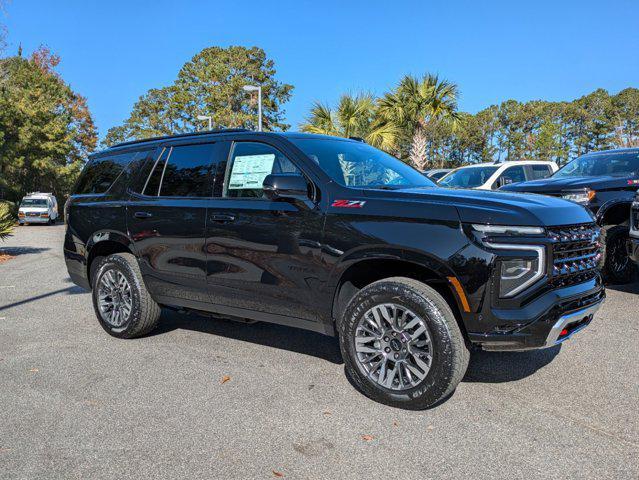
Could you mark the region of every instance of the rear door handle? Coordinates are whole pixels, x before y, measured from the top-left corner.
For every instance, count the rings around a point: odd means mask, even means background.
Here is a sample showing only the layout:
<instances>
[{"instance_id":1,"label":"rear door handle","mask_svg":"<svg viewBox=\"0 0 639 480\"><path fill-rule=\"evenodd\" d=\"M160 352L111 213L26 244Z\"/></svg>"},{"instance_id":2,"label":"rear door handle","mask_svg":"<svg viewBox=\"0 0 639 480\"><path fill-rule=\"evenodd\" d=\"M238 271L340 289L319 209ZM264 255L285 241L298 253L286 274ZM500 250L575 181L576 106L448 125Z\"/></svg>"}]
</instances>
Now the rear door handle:
<instances>
[{"instance_id":1,"label":"rear door handle","mask_svg":"<svg viewBox=\"0 0 639 480\"><path fill-rule=\"evenodd\" d=\"M235 216L231 214L214 214L210 216L210 220L216 222L221 222L223 223L228 222L232 222L235 220Z\"/></svg>"},{"instance_id":2,"label":"rear door handle","mask_svg":"<svg viewBox=\"0 0 639 480\"><path fill-rule=\"evenodd\" d=\"M134 213L134 217L140 219L144 219L152 217L152 214L148 212L139 211Z\"/></svg>"}]
</instances>

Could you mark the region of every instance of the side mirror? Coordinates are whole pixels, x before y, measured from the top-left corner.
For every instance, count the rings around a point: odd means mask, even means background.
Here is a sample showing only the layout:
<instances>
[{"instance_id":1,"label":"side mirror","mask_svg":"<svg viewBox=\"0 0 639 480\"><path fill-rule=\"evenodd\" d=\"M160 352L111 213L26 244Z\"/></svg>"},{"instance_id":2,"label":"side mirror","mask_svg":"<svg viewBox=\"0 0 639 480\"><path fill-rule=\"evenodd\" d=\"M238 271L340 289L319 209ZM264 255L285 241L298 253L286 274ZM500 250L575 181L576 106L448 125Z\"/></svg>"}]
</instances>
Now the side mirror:
<instances>
[{"instance_id":1,"label":"side mirror","mask_svg":"<svg viewBox=\"0 0 639 480\"><path fill-rule=\"evenodd\" d=\"M266 176L263 182L263 188L265 196L271 200L285 199L308 200L309 198L308 182L302 175L296 174L286 174L270 174Z\"/></svg>"}]
</instances>

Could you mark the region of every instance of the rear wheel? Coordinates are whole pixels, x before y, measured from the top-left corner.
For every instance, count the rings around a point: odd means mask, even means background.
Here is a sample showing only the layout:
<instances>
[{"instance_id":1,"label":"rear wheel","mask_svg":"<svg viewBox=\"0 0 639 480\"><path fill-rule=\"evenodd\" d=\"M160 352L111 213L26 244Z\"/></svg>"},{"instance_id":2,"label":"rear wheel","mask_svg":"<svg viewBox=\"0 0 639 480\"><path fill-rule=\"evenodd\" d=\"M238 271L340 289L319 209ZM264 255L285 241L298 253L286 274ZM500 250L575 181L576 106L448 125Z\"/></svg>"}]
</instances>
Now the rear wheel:
<instances>
[{"instance_id":1,"label":"rear wheel","mask_svg":"<svg viewBox=\"0 0 639 480\"><path fill-rule=\"evenodd\" d=\"M602 238L604 245L604 257L603 274L606 282L612 284L627 284L634 280L636 273L636 266L629 257L627 248L629 239L629 227L622 225L615 225L602 228Z\"/></svg>"},{"instance_id":2,"label":"rear wheel","mask_svg":"<svg viewBox=\"0 0 639 480\"><path fill-rule=\"evenodd\" d=\"M465 373L469 358L469 352L455 318L448 304L434 289L416 280L400 277L395 277L374 282L362 289L350 301L339 324L340 345L345 362L347 374L364 394L379 402L400 408L416 410L430 407L444 399L453 392Z\"/></svg>"},{"instance_id":3,"label":"rear wheel","mask_svg":"<svg viewBox=\"0 0 639 480\"><path fill-rule=\"evenodd\" d=\"M152 299L143 282L137 261L133 255L128 253L117 253L100 260L99 264L91 269L93 273L92 292L94 308L100 324L109 334L119 338L133 338L147 334L155 328L159 320L161 310L157 303Z\"/></svg>"}]
</instances>

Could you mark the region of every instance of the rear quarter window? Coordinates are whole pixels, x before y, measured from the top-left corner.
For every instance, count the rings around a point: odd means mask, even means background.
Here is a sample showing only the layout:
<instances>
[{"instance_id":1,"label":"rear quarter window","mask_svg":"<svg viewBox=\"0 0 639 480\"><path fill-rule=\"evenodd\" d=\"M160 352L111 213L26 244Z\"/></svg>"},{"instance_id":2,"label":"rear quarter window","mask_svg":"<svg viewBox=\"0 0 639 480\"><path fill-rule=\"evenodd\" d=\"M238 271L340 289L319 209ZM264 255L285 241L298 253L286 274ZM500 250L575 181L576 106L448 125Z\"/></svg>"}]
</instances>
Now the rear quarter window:
<instances>
[{"instance_id":1,"label":"rear quarter window","mask_svg":"<svg viewBox=\"0 0 639 480\"><path fill-rule=\"evenodd\" d=\"M106 193L132 160L139 152L133 151L124 153L112 155L105 155L91 159L86 166L77 184L75 191L76 194L101 194Z\"/></svg>"}]
</instances>

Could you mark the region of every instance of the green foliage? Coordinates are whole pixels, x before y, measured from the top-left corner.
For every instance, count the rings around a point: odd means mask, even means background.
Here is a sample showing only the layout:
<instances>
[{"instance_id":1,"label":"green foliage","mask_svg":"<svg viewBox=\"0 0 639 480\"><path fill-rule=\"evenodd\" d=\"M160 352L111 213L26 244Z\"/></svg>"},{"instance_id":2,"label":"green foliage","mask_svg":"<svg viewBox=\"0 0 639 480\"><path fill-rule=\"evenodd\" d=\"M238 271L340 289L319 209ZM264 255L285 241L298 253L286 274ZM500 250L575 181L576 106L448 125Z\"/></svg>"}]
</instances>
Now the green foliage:
<instances>
[{"instance_id":1,"label":"green foliage","mask_svg":"<svg viewBox=\"0 0 639 480\"><path fill-rule=\"evenodd\" d=\"M11 200L19 200L26 192L39 190L52 192L61 199L68 194L89 153L95 146L97 139L95 129L84 98L75 93L54 71L60 59L45 48L40 48L28 59L17 56L0 59L0 195Z\"/></svg>"},{"instance_id":2,"label":"green foliage","mask_svg":"<svg viewBox=\"0 0 639 480\"><path fill-rule=\"evenodd\" d=\"M11 205L7 202L0 202L0 240L6 239L6 237L10 236L13 230L15 223L15 217L12 213Z\"/></svg>"},{"instance_id":3,"label":"green foliage","mask_svg":"<svg viewBox=\"0 0 639 480\"><path fill-rule=\"evenodd\" d=\"M392 141L380 147L421 168L452 167L463 164L501 160L551 160L563 164L572 158L594 150L639 146L639 89L629 87L612 96L602 88L571 102L550 102L537 100L524 103L512 100L491 106L473 115L456 111L457 87L428 75L421 80L406 76L396 88L377 100L367 95L367 104L374 103L374 108L365 111L364 120L356 124L364 126L362 137L371 139L370 126L393 126ZM306 131L346 136L345 122L339 114L320 104L315 104L307 121L301 128Z\"/></svg>"},{"instance_id":4,"label":"green foliage","mask_svg":"<svg viewBox=\"0 0 639 480\"><path fill-rule=\"evenodd\" d=\"M244 84L261 85L263 105L263 130L286 130L289 126L283 122L284 116L282 105L289 100L293 86L279 82L275 78L276 71L272 60L268 59L264 51L257 47L248 48L237 46L227 48L213 47L206 48L196 55L181 68L174 83L169 86L158 89L151 89L136 102L129 117L122 125L109 130L104 141L105 147L126 140L202 130L204 124L197 119L197 115L211 115L214 127L241 127L255 129L257 121L257 96L243 91Z\"/></svg>"},{"instance_id":5,"label":"green foliage","mask_svg":"<svg viewBox=\"0 0 639 480\"><path fill-rule=\"evenodd\" d=\"M304 123L300 126L300 130L304 132L337 136L346 137L358 137L366 139L368 143L381 148L391 150L396 144L399 131L395 126L389 123L379 121L376 115L375 99L369 94L354 96L346 94L341 97L336 109L332 110L330 106L316 102L313 106L309 116Z\"/></svg>"}]
</instances>

